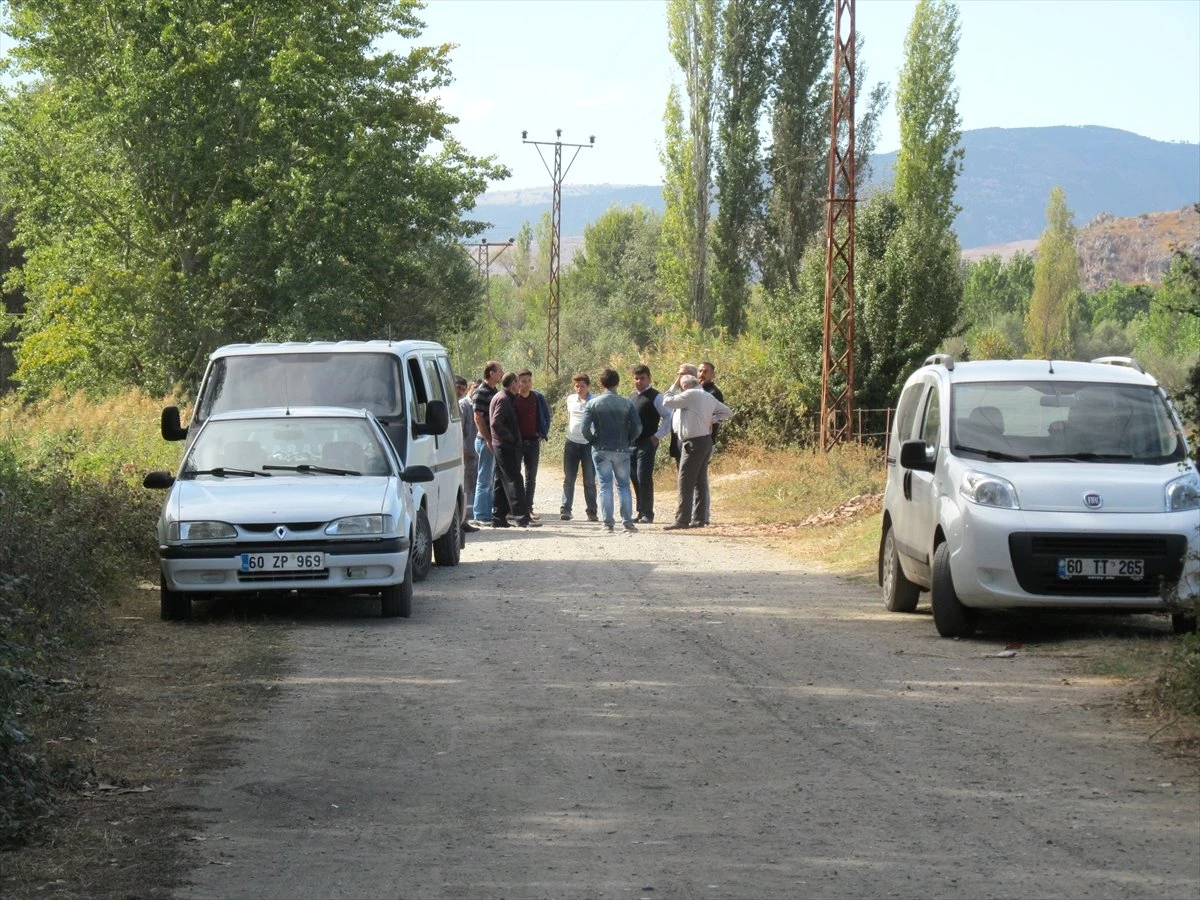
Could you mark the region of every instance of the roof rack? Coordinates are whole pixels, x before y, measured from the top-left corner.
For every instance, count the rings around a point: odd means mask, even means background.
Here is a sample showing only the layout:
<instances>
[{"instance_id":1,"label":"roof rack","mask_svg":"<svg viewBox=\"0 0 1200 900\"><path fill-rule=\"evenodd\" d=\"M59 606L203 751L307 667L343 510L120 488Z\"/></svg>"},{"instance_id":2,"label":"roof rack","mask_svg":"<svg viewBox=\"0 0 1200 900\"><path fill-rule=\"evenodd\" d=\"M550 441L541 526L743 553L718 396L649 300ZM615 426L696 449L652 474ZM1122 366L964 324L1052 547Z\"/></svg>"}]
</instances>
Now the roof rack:
<instances>
[{"instance_id":1,"label":"roof rack","mask_svg":"<svg viewBox=\"0 0 1200 900\"><path fill-rule=\"evenodd\" d=\"M1105 356L1091 360L1092 363L1113 365L1131 368L1140 373L1145 374L1145 370L1141 364L1134 358L1127 356Z\"/></svg>"},{"instance_id":2,"label":"roof rack","mask_svg":"<svg viewBox=\"0 0 1200 900\"><path fill-rule=\"evenodd\" d=\"M952 354L934 354L926 358L924 365L943 365L949 372L954 370L955 360Z\"/></svg>"}]
</instances>

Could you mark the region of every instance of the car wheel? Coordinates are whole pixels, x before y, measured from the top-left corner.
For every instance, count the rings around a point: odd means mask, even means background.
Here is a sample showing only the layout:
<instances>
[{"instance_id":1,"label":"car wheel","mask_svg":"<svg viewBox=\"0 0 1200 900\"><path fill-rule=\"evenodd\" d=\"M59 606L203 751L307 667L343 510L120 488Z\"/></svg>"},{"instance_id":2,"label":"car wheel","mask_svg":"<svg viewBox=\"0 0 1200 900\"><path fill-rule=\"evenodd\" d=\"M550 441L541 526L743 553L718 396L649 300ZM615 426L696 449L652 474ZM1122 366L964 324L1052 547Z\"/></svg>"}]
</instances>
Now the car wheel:
<instances>
[{"instance_id":1,"label":"car wheel","mask_svg":"<svg viewBox=\"0 0 1200 900\"><path fill-rule=\"evenodd\" d=\"M963 606L958 597L953 584L951 573L949 548L947 542L941 542L935 552L932 578L931 597L935 627L942 637L969 637L975 632L978 615L977 611Z\"/></svg>"},{"instance_id":2,"label":"car wheel","mask_svg":"<svg viewBox=\"0 0 1200 900\"><path fill-rule=\"evenodd\" d=\"M1187 634L1197 632L1198 628L1198 620L1195 614L1183 612L1172 613L1172 630L1174 634Z\"/></svg>"},{"instance_id":3,"label":"car wheel","mask_svg":"<svg viewBox=\"0 0 1200 900\"><path fill-rule=\"evenodd\" d=\"M401 584L385 587L381 593L381 608L382 616L386 618L400 617L407 618L411 616L413 593L413 575L412 554L410 550L406 565L404 579Z\"/></svg>"},{"instance_id":4,"label":"car wheel","mask_svg":"<svg viewBox=\"0 0 1200 900\"><path fill-rule=\"evenodd\" d=\"M894 531L889 524L886 529L881 550L881 564L883 599L885 607L888 611L908 613L912 612L917 608L920 589L918 585L908 580L902 571L895 544Z\"/></svg>"},{"instance_id":5,"label":"car wheel","mask_svg":"<svg viewBox=\"0 0 1200 900\"><path fill-rule=\"evenodd\" d=\"M459 564L463 535L459 510L456 509L452 518L451 525L443 536L434 542L433 549L437 566L455 566Z\"/></svg>"},{"instance_id":6,"label":"car wheel","mask_svg":"<svg viewBox=\"0 0 1200 900\"><path fill-rule=\"evenodd\" d=\"M411 565L413 580L417 582L425 581L432 566L432 535L426 512L422 509L417 512L415 530L411 552Z\"/></svg>"},{"instance_id":7,"label":"car wheel","mask_svg":"<svg viewBox=\"0 0 1200 900\"><path fill-rule=\"evenodd\" d=\"M191 619L192 610L190 597L184 592L168 589L165 573L160 573L160 614L162 619L168 621L183 621Z\"/></svg>"}]
</instances>

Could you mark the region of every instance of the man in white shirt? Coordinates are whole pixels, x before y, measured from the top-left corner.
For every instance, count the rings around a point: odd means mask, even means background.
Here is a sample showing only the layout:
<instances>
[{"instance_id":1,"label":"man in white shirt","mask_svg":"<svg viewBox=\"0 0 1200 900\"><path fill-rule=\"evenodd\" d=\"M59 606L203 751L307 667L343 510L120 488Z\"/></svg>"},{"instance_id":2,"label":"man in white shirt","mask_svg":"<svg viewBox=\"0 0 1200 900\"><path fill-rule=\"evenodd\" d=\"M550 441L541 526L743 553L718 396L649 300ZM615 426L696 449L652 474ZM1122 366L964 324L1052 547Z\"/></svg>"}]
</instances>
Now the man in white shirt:
<instances>
[{"instance_id":1,"label":"man in white shirt","mask_svg":"<svg viewBox=\"0 0 1200 900\"><path fill-rule=\"evenodd\" d=\"M583 483L585 506L588 521L598 521L595 467L589 444L582 432L584 410L590 398L590 377L585 373L576 373L572 380L576 391L565 399L568 417L563 455L564 482L559 517L564 521L571 520L576 479L581 465L583 470Z\"/></svg>"},{"instance_id":2,"label":"man in white shirt","mask_svg":"<svg viewBox=\"0 0 1200 900\"><path fill-rule=\"evenodd\" d=\"M672 430L677 435L681 450L677 480L679 497L674 521L663 530L673 530L704 526L709 521L708 496L708 466L713 450L712 426L731 417L732 412L729 407L701 388L697 376L681 369L676 381L663 397L663 406L672 410Z\"/></svg>"}]
</instances>

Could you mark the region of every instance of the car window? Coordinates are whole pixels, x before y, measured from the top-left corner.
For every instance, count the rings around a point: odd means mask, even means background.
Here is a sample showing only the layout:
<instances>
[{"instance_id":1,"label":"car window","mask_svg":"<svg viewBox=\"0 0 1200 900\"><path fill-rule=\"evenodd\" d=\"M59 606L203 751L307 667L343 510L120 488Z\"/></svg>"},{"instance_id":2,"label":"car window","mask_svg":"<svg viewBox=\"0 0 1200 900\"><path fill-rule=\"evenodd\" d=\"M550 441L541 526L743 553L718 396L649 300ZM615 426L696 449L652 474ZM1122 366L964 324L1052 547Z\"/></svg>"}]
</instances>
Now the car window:
<instances>
[{"instance_id":1,"label":"car window","mask_svg":"<svg viewBox=\"0 0 1200 900\"><path fill-rule=\"evenodd\" d=\"M407 360L409 374L410 396L409 400L412 423L422 423L426 422L427 408L430 397L425 381L419 358L414 356Z\"/></svg>"},{"instance_id":2,"label":"car window","mask_svg":"<svg viewBox=\"0 0 1200 900\"><path fill-rule=\"evenodd\" d=\"M184 461L179 477L193 477L212 469L242 469L254 471L272 471L268 466L306 466L353 471L365 475L386 475L392 471L386 453L376 432L364 418L298 417L293 419L247 419L209 422L201 431Z\"/></svg>"},{"instance_id":3,"label":"car window","mask_svg":"<svg viewBox=\"0 0 1200 900\"><path fill-rule=\"evenodd\" d=\"M937 448L939 444L941 418L939 396L939 392L935 387L928 392L928 399L923 418L921 437L931 447Z\"/></svg>"},{"instance_id":4,"label":"car window","mask_svg":"<svg viewBox=\"0 0 1200 900\"><path fill-rule=\"evenodd\" d=\"M215 413L245 409L291 406L337 406L366 409L380 417L393 418L403 410L398 390L398 372L394 357L385 353L273 353L227 356L213 361L197 402L196 421L202 422Z\"/></svg>"},{"instance_id":5,"label":"car window","mask_svg":"<svg viewBox=\"0 0 1200 900\"><path fill-rule=\"evenodd\" d=\"M1152 385L1035 381L1023 382L959 383L952 388L952 422L954 447L986 451L997 451L1021 458L1089 454L1117 457L1142 462L1182 459L1185 454L1184 439L1162 393Z\"/></svg>"},{"instance_id":6,"label":"car window","mask_svg":"<svg viewBox=\"0 0 1200 900\"><path fill-rule=\"evenodd\" d=\"M454 388L454 376L450 364L449 358L440 354L436 359L437 368L443 388L451 423L461 423L461 411L458 404L456 392Z\"/></svg>"},{"instance_id":7,"label":"car window","mask_svg":"<svg viewBox=\"0 0 1200 900\"><path fill-rule=\"evenodd\" d=\"M901 442L912 437L913 433L913 427L919 408L919 402L925 386L924 382L916 382L908 386L902 393L896 412L896 433Z\"/></svg>"}]
</instances>

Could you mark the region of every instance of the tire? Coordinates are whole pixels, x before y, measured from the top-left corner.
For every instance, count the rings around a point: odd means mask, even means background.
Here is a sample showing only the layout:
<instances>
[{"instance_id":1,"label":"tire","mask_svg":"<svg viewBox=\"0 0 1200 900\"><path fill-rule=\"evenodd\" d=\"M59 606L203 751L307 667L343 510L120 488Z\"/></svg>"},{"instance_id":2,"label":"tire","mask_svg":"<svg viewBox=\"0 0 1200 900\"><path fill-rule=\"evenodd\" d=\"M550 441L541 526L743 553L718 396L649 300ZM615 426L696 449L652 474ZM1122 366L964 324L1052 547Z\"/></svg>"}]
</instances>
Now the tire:
<instances>
[{"instance_id":1,"label":"tire","mask_svg":"<svg viewBox=\"0 0 1200 900\"><path fill-rule=\"evenodd\" d=\"M412 577L415 582L422 582L428 577L432 564L433 543L431 530L425 510L420 508L416 515L416 522L412 547L410 553Z\"/></svg>"},{"instance_id":2,"label":"tire","mask_svg":"<svg viewBox=\"0 0 1200 900\"><path fill-rule=\"evenodd\" d=\"M186 621L192 618L192 606L190 597L184 592L171 590L167 586L167 579L165 573L160 573L160 614L162 619L166 621Z\"/></svg>"},{"instance_id":3,"label":"tire","mask_svg":"<svg viewBox=\"0 0 1200 900\"><path fill-rule=\"evenodd\" d=\"M918 585L908 580L902 570L896 549L893 527L887 525L880 553L880 560L883 601L886 609L893 612L910 613L917 608L920 589Z\"/></svg>"},{"instance_id":4,"label":"tire","mask_svg":"<svg viewBox=\"0 0 1200 900\"><path fill-rule=\"evenodd\" d=\"M1188 634L1198 632L1198 620L1195 614L1183 612L1172 613L1171 619L1172 621L1172 632L1175 634Z\"/></svg>"},{"instance_id":5,"label":"tire","mask_svg":"<svg viewBox=\"0 0 1200 900\"><path fill-rule=\"evenodd\" d=\"M965 607L961 604L953 584L951 572L949 546L943 541L935 550L932 580L931 597L935 627L941 637L969 637L975 632L978 616L977 610Z\"/></svg>"},{"instance_id":6,"label":"tire","mask_svg":"<svg viewBox=\"0 0 1200 900\"><path fill-rule=\"evenodd\" d=\"M434 541L433 546L434 557L437 565L445 567L457 566L460 561L463 533L461 523L460 512L456 509L453 515L451 525L443 536Z\"/></svg>"},{"instance_id":7,"label":"tire","mask_svg":"<svg viewBox=\"0 0 1200 900\"><path fill-rule=\"evenodd\" d=\"M413 593L413 575L412 554L410 550L406 565L404 581L400 584L386 587L381 593L381 612L383 617L388 618L400 617L407 618L411 616Z\"/></svg>"}]
</instances>

